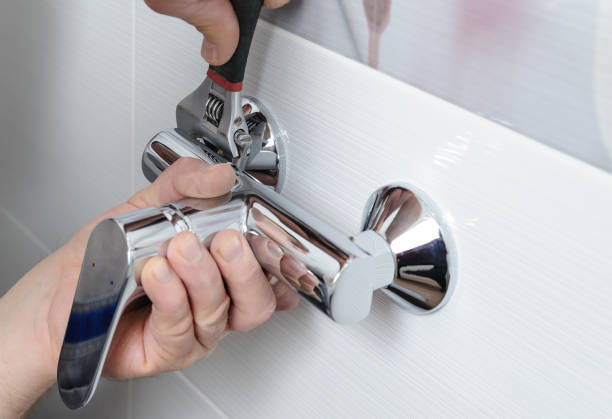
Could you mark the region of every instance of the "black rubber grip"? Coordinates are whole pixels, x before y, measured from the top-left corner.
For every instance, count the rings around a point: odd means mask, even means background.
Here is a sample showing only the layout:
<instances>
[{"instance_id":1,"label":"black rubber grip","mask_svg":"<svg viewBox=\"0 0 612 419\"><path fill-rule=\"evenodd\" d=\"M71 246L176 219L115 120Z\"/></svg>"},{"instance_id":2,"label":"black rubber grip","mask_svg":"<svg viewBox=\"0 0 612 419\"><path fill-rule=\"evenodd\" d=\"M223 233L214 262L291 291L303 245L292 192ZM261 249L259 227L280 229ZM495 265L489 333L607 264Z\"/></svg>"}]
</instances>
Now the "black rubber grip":
<instances>
[{"instance_id":1,"label":"black rubber grip","mask_svg":"<svg viewBox=\"0 0 612 419\"><path fill-rule=\"evenodd\" d=\"M236 50L228 62L219 66L209 66L210 69L230 83L239 83L243 81L249 52L251 43L262 6L263 0L230 0L238 19L240 32L238 45Z\"/></svg>"}]
</instances>

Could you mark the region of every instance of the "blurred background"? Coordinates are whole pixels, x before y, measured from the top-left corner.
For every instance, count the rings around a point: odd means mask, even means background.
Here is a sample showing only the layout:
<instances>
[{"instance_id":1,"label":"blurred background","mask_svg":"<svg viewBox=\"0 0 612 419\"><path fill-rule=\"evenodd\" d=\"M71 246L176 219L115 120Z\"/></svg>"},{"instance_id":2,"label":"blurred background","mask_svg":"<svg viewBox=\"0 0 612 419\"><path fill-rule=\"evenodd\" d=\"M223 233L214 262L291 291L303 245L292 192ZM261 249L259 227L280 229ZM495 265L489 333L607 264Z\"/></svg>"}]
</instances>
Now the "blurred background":
<instances>
[{"instance_id":1,"label":"blurred background","mask_svg":"<svg viewBox=\"0 0 612 419\"><path fill-rule=\"evenodd\" d=\"M612 2L605 0L428 0L293 0L287 7L265 13L266 19L296 34L368 65L419 88L605 170L612 171ZM406 115L406 123L410 124L410 115Z\"/></svg>"}]
</instances>

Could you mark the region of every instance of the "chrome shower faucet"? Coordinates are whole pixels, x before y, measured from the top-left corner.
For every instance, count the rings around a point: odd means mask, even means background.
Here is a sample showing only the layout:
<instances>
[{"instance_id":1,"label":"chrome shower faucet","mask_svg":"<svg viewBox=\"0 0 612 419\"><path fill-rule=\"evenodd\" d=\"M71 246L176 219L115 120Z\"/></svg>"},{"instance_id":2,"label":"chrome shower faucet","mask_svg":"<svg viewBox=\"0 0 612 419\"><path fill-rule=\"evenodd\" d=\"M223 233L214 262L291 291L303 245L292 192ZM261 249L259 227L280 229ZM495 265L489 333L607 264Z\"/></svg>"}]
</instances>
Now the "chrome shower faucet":
<instances>
[{"instance_id":1,"label":"chrome shower faucet","mask_svg":"<svg viewBox=\"0 0 612 419\"><path fill-rule=\"evenodd\" d=\"M104 220L93 231L88 242L60 356L57 375L60 394L66 405L74 409L86 405L91 399L99 381L116 328L126 307L145 296L140 284L140 267L151 257L163 254L169 240L181 231L191 231L206 245L219 230L233 229L245 235L262 266L272 271L257 243L272 242L282 250L284 256L303 266L305 274L296 283L286 283L331 319L341 323L354 323L366 317L370 311L373 292L379 290L403 308L414 313L427 313L437 310L448 301L455 283L457 270L456 255L450 231L444 223L439 209L425 194L404 184L387 185L376 190L365 205L361 231L353 235L347 235L280 194L285 180L286 136L268 109L255 98L242 96L242 80L250 42L261 5L261 1L237 2L233 0L240 24L241 36L237 52L226 66L211 67L204 82L177 106L177 128L160 132L146 146L142 159L142 169L148 180L153 181L167 168L181 157L197 158L210 164L228 163L235 169L237 181L230 193L224 197L211 199L192 199L141 210Z\"/></svg>"}]
</instances>

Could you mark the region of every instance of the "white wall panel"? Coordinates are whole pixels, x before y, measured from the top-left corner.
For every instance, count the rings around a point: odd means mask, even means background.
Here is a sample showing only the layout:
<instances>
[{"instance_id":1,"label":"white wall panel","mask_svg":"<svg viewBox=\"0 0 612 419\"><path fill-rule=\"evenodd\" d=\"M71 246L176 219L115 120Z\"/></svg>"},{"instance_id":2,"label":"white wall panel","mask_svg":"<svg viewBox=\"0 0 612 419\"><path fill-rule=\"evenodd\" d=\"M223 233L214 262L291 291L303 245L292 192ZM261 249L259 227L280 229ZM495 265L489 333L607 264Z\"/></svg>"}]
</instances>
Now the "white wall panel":
<instances>
[{"instance_id":1,"label":"white wall panel","mask_svg":"<svg viewBox=\"0 0 612 419\"><path fill-rule=\"evenodd\" d=\"M0 157L0 203L37 234L51 250L63 243L75 230L101 211L123 200L129 195L131 163L130 149L131 135L132 25L131 2L116 0L99 3L74 0L48 1L26 0L0 3L0 93L0 139L2 146Z\"/></svg>"}]
</instances>

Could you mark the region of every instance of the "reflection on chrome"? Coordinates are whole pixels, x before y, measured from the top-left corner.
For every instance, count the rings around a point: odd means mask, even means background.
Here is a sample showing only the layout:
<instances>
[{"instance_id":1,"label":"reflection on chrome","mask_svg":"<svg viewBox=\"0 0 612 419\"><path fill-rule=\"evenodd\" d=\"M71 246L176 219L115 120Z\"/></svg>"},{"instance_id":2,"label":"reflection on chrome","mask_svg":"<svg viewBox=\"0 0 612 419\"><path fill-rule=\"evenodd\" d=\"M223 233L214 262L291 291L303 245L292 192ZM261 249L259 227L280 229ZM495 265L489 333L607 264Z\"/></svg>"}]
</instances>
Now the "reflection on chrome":
<instances>
[{"instance_id":1,"label":"reflection on chrome","mask_svg":"<svg viewBox=\"0 0 612 419\"><path fill-rule=\"evenodd\" d=\"M421 193L417 198L414 192L400 185L391 185L380 189L372 195L362 225L363 230L373 230L382 235L390 245L396 260L396 271L394 281L382 290L389 297L408 310L420 313L432 311L442 306L449 298L455 285L457 264L454 244L447 228L441 220L441 211Z\"/></svg>"}]
</instances>

